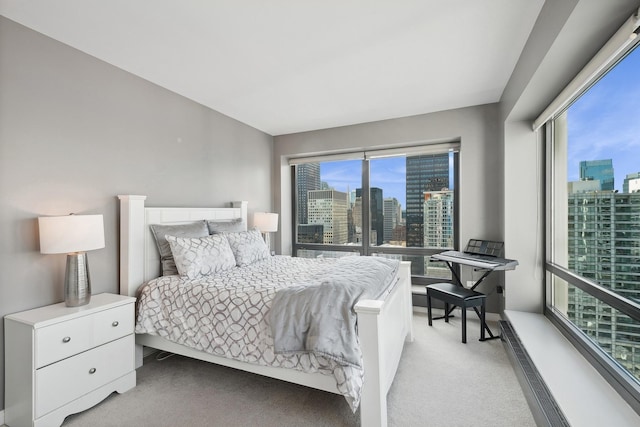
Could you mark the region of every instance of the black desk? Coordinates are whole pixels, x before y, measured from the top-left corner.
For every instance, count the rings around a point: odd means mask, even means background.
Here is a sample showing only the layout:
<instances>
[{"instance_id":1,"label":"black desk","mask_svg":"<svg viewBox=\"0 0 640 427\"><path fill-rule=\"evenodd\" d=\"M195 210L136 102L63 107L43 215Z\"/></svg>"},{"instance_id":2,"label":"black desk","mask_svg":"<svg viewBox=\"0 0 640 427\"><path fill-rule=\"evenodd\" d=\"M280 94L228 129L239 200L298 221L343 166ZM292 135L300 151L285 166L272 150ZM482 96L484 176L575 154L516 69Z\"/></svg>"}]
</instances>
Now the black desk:
<instances>
[{"instance_id":1,"label":"black desk","mask_svg":"<svg viewBox=\"0 0 640 427\"><path fill-rule=\"evenodd\" d=\"M441 261L445 262L451 271L454 279L454 284L464 288L464 287L454 267L454 264L470 266L477 270L485 272L480 277L469 290L475 290L489 274L495 271L499 271L514 270L518 264L518 261L514 260L481 255L477 255L456 251L446 251L432 256L429 258L434 261ZM494 339L500 336L495 336L483 321L483 328L489 333L489 339ZM455 307L451 307L451 309L443 316L438 318L448 318ZM478 315L483 320L475 306L474 309Z\"/></svg>"}]
</instances>

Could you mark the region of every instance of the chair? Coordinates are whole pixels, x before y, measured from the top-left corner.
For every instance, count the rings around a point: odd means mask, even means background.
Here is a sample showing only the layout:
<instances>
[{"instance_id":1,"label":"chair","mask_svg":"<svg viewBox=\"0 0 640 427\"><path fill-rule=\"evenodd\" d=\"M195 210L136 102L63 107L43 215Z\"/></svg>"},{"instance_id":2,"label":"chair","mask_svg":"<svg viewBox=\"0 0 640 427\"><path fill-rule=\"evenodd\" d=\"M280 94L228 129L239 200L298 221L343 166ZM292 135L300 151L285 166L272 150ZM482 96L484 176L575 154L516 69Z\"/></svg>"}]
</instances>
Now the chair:
<instances>
[{"instance_id":1,"label":"chair","mask_svg":"<svg viewBox=\"0 0 640 427\"><path fill-rule=\"evenodd\" d=\"M472 306L480 318L480 342L485 340L486 295L451 283L437 283L426 286L428 317L428 324L432 327L432 298L439 299L445 303L445 312L444 316L435 319L445 318L445 322L449 322L450 312L450 304L461 308L462 315L462 343L466 343L466 309ZM480 307L480 312L478 312L478 307Z\"/></svg>"}]
</instances>

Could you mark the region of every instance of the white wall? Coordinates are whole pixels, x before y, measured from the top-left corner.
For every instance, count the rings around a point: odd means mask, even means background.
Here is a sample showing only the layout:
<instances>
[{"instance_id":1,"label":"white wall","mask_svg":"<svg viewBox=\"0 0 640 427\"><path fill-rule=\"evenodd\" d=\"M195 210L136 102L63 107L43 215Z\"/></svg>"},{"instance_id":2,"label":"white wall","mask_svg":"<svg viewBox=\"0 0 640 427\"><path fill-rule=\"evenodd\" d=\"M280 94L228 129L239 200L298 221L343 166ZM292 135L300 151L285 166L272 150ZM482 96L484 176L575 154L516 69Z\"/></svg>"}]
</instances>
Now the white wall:
<instances>
[{"instance_id":1,"label":"white wall","mask_svg":"<svg viewBox=\"0 0 640 427\"><path fill-rule=\"evenodd\" d=\"M72 212L104 215L106 248L89 253L93 293L118 292L118 194L147 194L147 205L223 206L231 200L248 200L251 211L268 211L272 210L271 179L272 137L10 21L0 16L0 272L0 317L10 313L62 301L65 255L40 255L36 217L46 215L63 215ZM3 327L0 321L0 410L4 403Z\"/></svg>"}]
</instances>

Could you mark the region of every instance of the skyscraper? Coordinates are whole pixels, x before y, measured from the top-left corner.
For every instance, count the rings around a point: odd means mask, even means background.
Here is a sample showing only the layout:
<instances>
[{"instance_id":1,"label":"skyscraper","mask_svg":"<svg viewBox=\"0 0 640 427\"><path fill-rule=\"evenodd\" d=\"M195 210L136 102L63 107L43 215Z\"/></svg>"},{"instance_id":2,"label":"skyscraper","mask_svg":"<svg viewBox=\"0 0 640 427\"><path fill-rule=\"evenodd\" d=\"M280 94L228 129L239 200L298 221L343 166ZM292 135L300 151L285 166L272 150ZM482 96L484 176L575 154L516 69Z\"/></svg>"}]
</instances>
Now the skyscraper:
<instances>
[{"instance_id":1,"label":"skyscraper","mask_svg":"<svg viewBox=\"0 0 640 427\"><path fill-rule=\"evenodd\" d=\"M640 299L640 193L616 193L612 191L584 191L569 194L568 207L568 268L582 276L595 281L605 288L634 300ZM575 287L569 287L567 315L573 322L634 375L640 378L640 325L602 301Z\"/></svg>"},{"instance_id":2,"label":"skyscraper","mask_svg":"<svg viewBox=\"0 0 640 427\"><path fill-rule=\"evenodd\" d=\"M383 192L381 188L371 187L370 192L370 241L372 245L382 245L384 240L384 224L383 201ZM354 221L358 221L355 216L357 210L358 202L360 202L360 216L361 212L362 189L359 187L356 191L356 202L354 210Z\"/></svg>"},{"instance_id":3,"label":"skyscraper","mask_svg":"<svg viewBox=\"0 0 640 427\"><path fill-rule=\"evenodd\" d=\"M344 244L348 242L347 210L348 202L347 193L334 190L313 190L308 192L308 206L307 211L309 224L323 224L323 244Z\"/></svg>"},{"instance_id":4,"label":"skyscraper","mask_svg":"<svg viewBox=\"0 0 640 427\"><path fill-rule=\"evenodd\" d=\"M406 223L407 247L423 247L424 241L423 222L424 192L445 190L449 190L449 156L447 152L443 154L412 156L406 157Z\"/></svg>"},{"instance_id":5,"label":"skyscraper","mask_svg":"<svg viewBox=\"0 0 640 427\"><path fill-rule=\"evenodd\" d=\"M453 190L444 190L442 191L433 191L424 193L424 247L448 249L453 249L454 233L454 221ZM449 268L441 263L431 263L429 259L425 259L424 266L426 274L430 277L449 279L451 275Z\"/></svg>"},{"instance_id":6,"label":"skyscraper","mask_svg":"<svg viewBox=\"0 0 640 427\"><path fill-rule=\"evenodd\" d=\"M424 247L424 192L445 190L449 189L449 153L440 154L411 156L406 157L406 247ZM406 257L412 261L412 275L425 275L424 257Z\"/></svg>"},{"instance_id":7,"label":"skyscraper","mask_svg":"<svg viewBox=\"0 0 640 427\"><path fill-rule=\"evenodd\" d=\"M595 180L600 181L602 191L614 191L614 171L612 163L612 159L607 159L603 160L580 161L580 180Z\"/></svg>"},{"instance_id":8,"label":"skyscraper","mask_svg":"<svg viewBox=\"0 0 640 427\"><path fill-rule=\"evenodd\" d=\"M424 247L453 249L453 190L446 190L444 191L424 192Z\"/></svg>"},{"instance_id":9,"label":"skyscraper","mask_svg":"<svg viewBox=\"0 0 640 427\"><path fill-rule=\"evenodd\" d=\"M384 198L383 203L384 228L383 231L383 241L388 242L393 240L393 235L394 229L399 225L401 218L398 216L401 214L399 201L394 197L392 198Z\"/></svg>"},{"instance_id":10,"label":"skyscraper","mask_svg":"<svg viewBox=\"0 0 640 427\"><path fill-rule=\"evenodd\" d=\"M308 224L308 216L307 212L308 204L308 191L317 190L321 188L320 173L320 163L304 163L296 166L296 174L298 214L298 224Z\"/></svg>"}]
</instances>

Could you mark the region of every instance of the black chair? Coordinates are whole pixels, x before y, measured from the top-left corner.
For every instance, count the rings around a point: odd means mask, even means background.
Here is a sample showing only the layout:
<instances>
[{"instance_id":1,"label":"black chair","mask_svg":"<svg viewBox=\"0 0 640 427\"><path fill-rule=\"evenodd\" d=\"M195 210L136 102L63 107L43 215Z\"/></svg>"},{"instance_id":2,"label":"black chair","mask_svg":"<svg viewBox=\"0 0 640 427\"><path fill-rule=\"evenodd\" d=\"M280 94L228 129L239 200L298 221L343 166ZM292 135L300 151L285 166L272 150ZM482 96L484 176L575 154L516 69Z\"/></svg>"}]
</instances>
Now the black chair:
<instances>
[{"instance_id":1,"label":"black chair","mask_svg":"<svg viewBox=\"0 0 640 427\"><path fill-rule=\"evenodd\" d=\"M480 318L480 326L481 328L480 341L485 341L486 295L451 283L439 283L426 286L428 317L428 324L432 327L432 297L445 302L445 312L444 316L435 319L445 318L445 322L449 322L450 312L450 304L461 308L462 316L462 343L466 343L466 309L472 306ZM478 307L480 307L480 312L478 312Z\"/></svg>"}]
</instances>

